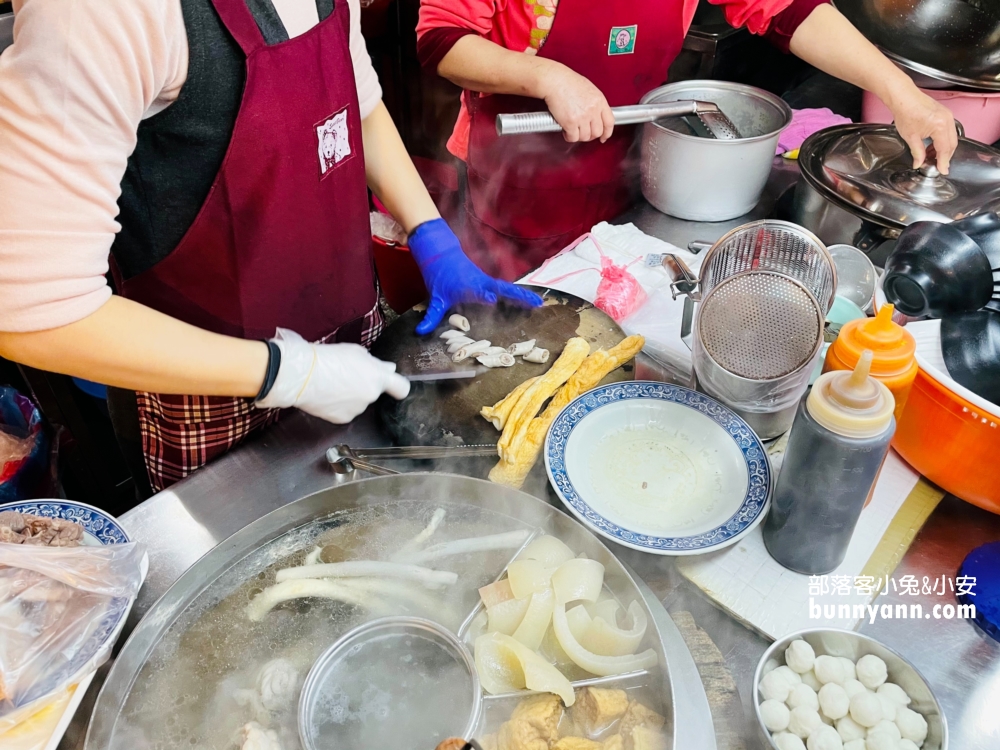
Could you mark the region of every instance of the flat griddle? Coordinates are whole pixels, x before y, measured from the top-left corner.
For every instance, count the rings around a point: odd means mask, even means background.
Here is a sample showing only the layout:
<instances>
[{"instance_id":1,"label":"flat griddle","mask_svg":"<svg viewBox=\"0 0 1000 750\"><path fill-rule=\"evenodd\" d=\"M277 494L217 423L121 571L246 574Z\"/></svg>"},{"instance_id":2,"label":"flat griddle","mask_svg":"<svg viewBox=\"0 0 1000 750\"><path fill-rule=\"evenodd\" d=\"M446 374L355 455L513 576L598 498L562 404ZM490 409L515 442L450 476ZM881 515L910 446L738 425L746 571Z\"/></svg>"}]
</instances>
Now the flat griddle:
<instances>
[{"instance_id":1,"label":"flat griddle","mask_svg":"<svg viewBox=\"0 0 1000 750\"><path fill-rule=\"evenodd\" d=\"M453 363L439 334L450 327L446 321L429 336L419 337L414 330L424 314L424 305L413 308L388 327L372 348L372 353L381 359L396 362L398 371L405 375L475 367L480 373L475 379L413 383L409 396L400 402L385 396L377 404L377 414L388 435L399 445L470 445L496 442L500 434L479 413L483 406L496 404L525 379L545 373L562 351L568 338L579 336L591 343L591 351L601 348L609 349L622 341L626 336L612 318L580 298L557 291L535 288L545 301L544 306L530 310L501 305L494 308L474 305L460 307L456 311L466 316L471 324L470 338L490 340L496 346L506 346L535 337L537 346L551 350L547 364L517 363L514 367L489 369L469 360L459 365ZM634 364L629 362L608 375L601 384L634 379Z\"/></svg>"}]
</instances>

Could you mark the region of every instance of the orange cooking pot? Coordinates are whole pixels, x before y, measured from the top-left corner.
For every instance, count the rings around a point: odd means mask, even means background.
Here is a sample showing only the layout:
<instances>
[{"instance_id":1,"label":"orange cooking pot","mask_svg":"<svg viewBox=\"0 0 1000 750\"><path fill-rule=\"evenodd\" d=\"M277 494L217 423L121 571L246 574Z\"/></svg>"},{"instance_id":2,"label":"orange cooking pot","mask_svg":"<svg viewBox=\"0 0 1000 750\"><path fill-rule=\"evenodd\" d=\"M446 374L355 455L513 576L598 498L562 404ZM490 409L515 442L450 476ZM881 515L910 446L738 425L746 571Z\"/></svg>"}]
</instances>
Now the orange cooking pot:
<instances>
[{"instance_id":1,"label":"orange cooking pot","mask_svg":"<svg viewBox=\"0 0 1000 750\"><path fill-rule=\"evenodd\" d=\"M991 512L1000 514L1000 408L969 392L917 356L920 367L891 445L912 467L940 487L964 500Z\"/></svg>"}]
</instances>

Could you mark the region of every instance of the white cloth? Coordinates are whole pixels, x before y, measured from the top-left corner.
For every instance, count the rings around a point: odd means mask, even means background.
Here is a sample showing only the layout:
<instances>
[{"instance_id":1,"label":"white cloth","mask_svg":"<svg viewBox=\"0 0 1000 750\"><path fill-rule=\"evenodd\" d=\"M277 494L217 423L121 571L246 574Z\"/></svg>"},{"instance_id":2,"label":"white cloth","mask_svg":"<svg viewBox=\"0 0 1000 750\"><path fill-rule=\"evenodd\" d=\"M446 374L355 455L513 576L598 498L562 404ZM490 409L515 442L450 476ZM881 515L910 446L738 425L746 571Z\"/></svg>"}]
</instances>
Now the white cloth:
<instances>
[{"instance_id":1,"label":"white cloth","mask_svg":"<svg viewBox=\"0 0 1000 750\"><path fill-rule=\"evenodd\" d=\"M572 249L567 249L550 259L539 269L521 279L519 283L547 287L575 295L591 302L595 300L600 279L600 255L601 251L619 265L626 265L646 293L647 301L620 323L627 334L641 334L646 340L644 352L684 375L690 375L692 368L690 351L681 339L681 324L685 297L672 298L670 287L671 279L660 263L647 267L646 259L670 253L680 257L696 275L703 257L646 234L632 224L614 225L603 222L593 227L590 234L600 243L600 251L590 237Z\"/></svg>"}]
</instances>

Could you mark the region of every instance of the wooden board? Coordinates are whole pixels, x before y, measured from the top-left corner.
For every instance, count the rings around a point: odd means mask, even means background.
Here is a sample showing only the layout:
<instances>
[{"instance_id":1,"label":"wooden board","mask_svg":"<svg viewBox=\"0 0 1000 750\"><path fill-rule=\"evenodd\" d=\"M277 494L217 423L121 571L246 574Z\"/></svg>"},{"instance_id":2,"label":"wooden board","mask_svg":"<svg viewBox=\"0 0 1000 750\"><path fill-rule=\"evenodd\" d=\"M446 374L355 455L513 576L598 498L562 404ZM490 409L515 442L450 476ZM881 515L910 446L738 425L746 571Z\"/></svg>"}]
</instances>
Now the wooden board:
<instances>
[{"instance_id":1,"label":"wooden board","mask_svg":"<svg viewBox=\"0 0 1000 750\"><path fill-rule=\"evenodd\" d=\"M401 445L466 445L497 442L498 432L478 414L483 405L493 405L526 379L544 373L559 355L568 339L577 335L591 343L591 350L613 347L626 337L620 327L606 314L579 298L556 291L536 289L545 299L544 307L528 310L500 305L495 308L471 305L458 309L470 320L471 330L468 335L476 340L487 339L499 347L534 338L537 346L551 350L549 362L543 365L523 362L520 357L514 367L487 369L470 360L458 365L453 363L439 334L450 327L446 322L430 335L423 337L416 336L415 328L423 316L423 305L406 312L383 333L372 348L372 353L382 359L396 362L400 373L409 374L475 367L480 372L475 379L413 384L410 395L401 402L384 396L379 402L377 410L381 423L392 439ZM634 379L634 364L630 362L609 375L602 383Z\"/></svg>"}]
</instances>

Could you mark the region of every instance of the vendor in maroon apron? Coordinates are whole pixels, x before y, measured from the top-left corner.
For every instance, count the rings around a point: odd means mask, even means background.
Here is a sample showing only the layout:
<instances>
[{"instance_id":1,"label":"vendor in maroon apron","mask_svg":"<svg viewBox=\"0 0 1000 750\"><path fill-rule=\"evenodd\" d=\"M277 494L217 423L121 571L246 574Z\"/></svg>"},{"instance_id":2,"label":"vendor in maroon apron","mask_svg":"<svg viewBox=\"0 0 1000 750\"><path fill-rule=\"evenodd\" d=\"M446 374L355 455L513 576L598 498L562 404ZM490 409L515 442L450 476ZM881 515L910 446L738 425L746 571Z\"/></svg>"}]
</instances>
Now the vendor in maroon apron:
<instances>
[{"instance_id":1,"label":"vendor in maroon apron","mask_svg":"<svg viewBox=\"0 0 1000 750\"><path fill-rule=\"evenodd\" d=\"M621 214L634 199L638 183L637 161L629 155L635 128L617 127L608 142L567 143L560 132L500 137L496 131L496 115L540 110L539 100L502 94L482 95L471 93L467 99L471 121L467 167L468 181L464 246L476 263L501 278L516 279L538 266L597 223ZM538 56L560 62L593 83L603 93L610 107L637 104L643 95L666 79L667 68L683 45L683 0L564 0Z\"/></svg>"},{"instance_id":2,"label":"vendor in maroon apron","mask_svg":"<svg viewBox=\"0 0 1000 750\"><path fill-rule=\"evenodd\" d=\"M409 388L390 363L376 363L361 349L310 346L305 342L371 344L383 327L373 263L361 120L349 45L349 7L338 0L329 15L310 31L277 44L268 44L245 0L210 0L214 10L245 60L245 83L222 163L193 222L166 256L136 274L128 267L143 239L129 229L142 226L142 211L170 210L172 196L169 169L196 168L205 128L216 102L231 92L212 89L214 78L192 70L178 103L140 126L137 145L123 183L120 221L124 228L114 243L112 268L119 294L211 332L250 339L269 339L272 363L258 399L137 392L138 417L144 456L153 491L168 486L277 418L277 407L295 406L333 421L348 421L365 406L337 404L335 396L309 409L310 387L325 376L379 381L368 396L372 401L382 391L401 399ZM500 296L531 305L537 298L486 276L465 258L455 237L440 218L422 223L411 235L411 247L433 299L420 333L433 329L450 306L459 301L495 303ZM189 24L192 67L212 56L197 43L205 23ZM200 72L217 73L210 64Z\"/></svg>"}]
</instances>

